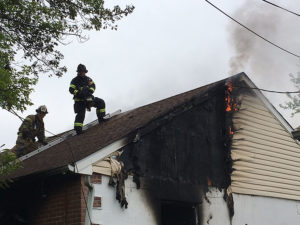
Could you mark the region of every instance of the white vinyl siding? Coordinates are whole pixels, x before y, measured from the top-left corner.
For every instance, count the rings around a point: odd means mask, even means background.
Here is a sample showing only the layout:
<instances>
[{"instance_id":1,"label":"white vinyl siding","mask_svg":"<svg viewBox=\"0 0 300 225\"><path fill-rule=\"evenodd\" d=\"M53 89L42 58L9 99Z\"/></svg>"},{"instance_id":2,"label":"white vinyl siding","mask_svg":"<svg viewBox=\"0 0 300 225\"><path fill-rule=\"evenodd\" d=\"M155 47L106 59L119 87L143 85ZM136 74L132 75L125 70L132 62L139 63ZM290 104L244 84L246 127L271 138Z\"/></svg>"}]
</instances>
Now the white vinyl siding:
<instances>
[{"instance_id":1,"label":"white vinyl siding","mask_svg":"<svg viewBox=\"0 0 300 225\"><path fill-rule=\"evenodd\" d=\"M234 113L233 122L235 131L233 138L231 155L234 170L231 177L232 181L231 187L233 192L236 193L265 196L289 199L300 200L300 145L293 139L291 135L270 111L258 97L242 95L241 98L241 105L240 110Z\"/></svg>"}]
</instances>

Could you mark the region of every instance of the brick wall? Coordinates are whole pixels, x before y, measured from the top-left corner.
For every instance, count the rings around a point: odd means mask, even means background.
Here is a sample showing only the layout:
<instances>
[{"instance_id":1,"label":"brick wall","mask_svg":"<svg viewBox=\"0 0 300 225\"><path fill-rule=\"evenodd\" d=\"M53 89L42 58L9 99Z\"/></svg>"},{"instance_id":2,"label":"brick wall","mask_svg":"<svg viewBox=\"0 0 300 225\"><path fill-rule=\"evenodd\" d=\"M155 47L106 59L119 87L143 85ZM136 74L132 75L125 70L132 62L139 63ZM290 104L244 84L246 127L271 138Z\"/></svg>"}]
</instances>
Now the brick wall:
<instances>
[{"instance_id":1,"label":"brick wall","mask_svg":"<svg viewBox=\"0 0 300 225\"><path fill-rule=\"evenodd\" d=\"M44 200L36 203L35 210L35 216L32 216L32 225L84 225L86 209L86 204L83 197L83 191L85 194L86 202L87 199L88 190L83 181L83 177L79 175L72 175L66 176L67 175L55 179L51 179L47 181L47 185L45 188L45 195Z\"/></svg>"},{"instance_id":2,"label":"brick wall","mask_svg":"<svg viewBox=\"0 0 300 225\"><path fill-rule=\"evenodd\" d=\"M84 182L84 176L76 174L66 174L64 175L57 175L28 179L28 178L12 183L9 189L5 190L0 190L0 225L14 225L18 224L27 225L85 225L86 207L89 191ZM90 181L94 184L101 184L102 180L102 176L99 174L93 174ZM93 207L101 207L101 198L96 196ZM18 223L10 218L23 218L21 219L28 222L26 223Z\"/></svg>"}]
</instances>

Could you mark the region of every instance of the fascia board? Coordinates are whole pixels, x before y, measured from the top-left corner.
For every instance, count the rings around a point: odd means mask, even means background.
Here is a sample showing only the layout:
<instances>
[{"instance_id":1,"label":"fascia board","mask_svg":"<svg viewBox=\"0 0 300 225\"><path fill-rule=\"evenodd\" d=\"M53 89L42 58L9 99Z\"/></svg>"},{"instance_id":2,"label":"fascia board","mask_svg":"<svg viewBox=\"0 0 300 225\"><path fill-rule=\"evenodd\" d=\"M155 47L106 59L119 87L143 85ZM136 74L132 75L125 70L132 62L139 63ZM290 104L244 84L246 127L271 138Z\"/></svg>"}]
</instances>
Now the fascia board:
<instances>
[{"instance_id":1,"label":"fascia board","mask_svg":"<svg viewBox=\"0 0 300 225\"><path fill-rule=\"evenodd\" d=\"M92 165L98 161L104 158L108 155L120 149L126 145L128 144L128 138L126 137L121 139L120 139L101 149L100 149L96 152L80 160L75 163L75 166L71 165L68 166L69 170L75 173L90 175L92 175L93 171L92 169Z\"/></svg>"},{"instance_id":2,"label":"fascia board","mask_svg":"<svg viewBox=\"0 0 300 225\"><path fill-rule=\"evenodd\" d=\"M276 118L285 128L290 134L293 129L291 126L283 117L270 102L262 93L249 78L246 74L243 74L243 76L241 76L242 80L245 81L248 86L254 89L252 89L255 93L266 106L272 113Z\"/></svg>"}]
</instances>

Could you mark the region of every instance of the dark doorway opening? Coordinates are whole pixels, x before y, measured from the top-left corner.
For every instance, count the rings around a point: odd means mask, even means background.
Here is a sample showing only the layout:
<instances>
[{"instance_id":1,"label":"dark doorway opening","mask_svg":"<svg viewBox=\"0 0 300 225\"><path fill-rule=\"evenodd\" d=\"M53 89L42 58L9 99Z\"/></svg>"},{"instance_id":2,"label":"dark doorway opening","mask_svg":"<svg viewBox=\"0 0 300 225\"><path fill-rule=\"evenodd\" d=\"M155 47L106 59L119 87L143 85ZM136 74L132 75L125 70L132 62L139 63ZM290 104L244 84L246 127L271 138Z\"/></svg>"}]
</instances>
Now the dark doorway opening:
<instances>
[{"instance_id":1,"label":"dark doorway opening","mask_svg":"<svg viewBox=\"0 0 300 225\"><path fill-rule=\"evenodd\" d=\"M197 217L196 208L194 204L187 203L173 202L162 202L161 209L161 218L162 222L161 225L197 225Z\"/></svg>"}]
</instances>

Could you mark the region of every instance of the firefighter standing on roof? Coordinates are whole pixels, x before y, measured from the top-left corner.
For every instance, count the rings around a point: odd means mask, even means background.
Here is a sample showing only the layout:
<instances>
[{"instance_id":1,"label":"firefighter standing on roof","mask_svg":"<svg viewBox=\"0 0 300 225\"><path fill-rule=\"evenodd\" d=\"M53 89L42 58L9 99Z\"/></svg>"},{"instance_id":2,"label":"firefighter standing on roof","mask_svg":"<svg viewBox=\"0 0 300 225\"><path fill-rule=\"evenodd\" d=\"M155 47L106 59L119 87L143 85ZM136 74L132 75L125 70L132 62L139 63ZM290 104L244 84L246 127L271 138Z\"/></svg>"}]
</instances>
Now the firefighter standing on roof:
<instances>
[{"instance_id":1,"label":"firefighter standing on roof","mask_svg":"<svg viewBox=\"0 0 300 225\"><path fill-rule=\"evenodd\" d=\"M79 64L77 68L77 76L72 79L69 89L69 92L75 96L73 98L75 102L74 105L74 110L76 114L74 125L74 128L77 134L78 135L83 133L82 129L86 111L86 109L90 110L90 107L96 107L96 112L98 119L99 123L103 121L103 118L105 114L105 102L101 99L93 96L95 89L95 84L92 79L85 75L88 71L84 64Z\"/></svg>"},{"instance_id":2,"label":"firefighter standing on roof","mask_svg":"<svg viewBox=\"0 0 300 225\"><path fill-rule=\"evenodd\" d=\"M48 144L46 141L45 136L45 132L43 119L48 112L46 107L47 106L43 105L37 108L36 110L37 114L35 115L30 115L25 118L19 129L16 144L11 150L13 152L19 157L37 149L38 145L35 141L35 137L39 138L38 139L38 142L44 145Z\"/></svg>"}]
</instances>

